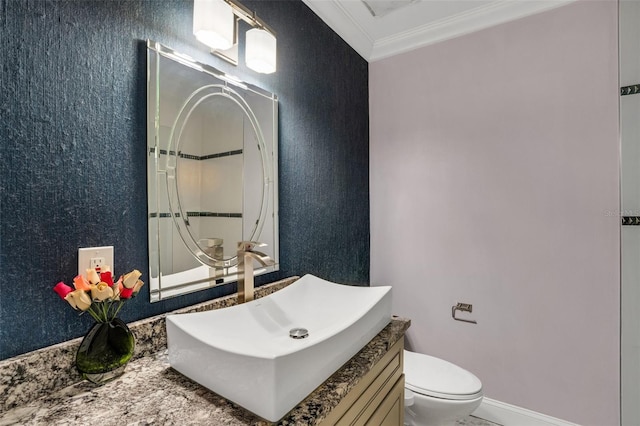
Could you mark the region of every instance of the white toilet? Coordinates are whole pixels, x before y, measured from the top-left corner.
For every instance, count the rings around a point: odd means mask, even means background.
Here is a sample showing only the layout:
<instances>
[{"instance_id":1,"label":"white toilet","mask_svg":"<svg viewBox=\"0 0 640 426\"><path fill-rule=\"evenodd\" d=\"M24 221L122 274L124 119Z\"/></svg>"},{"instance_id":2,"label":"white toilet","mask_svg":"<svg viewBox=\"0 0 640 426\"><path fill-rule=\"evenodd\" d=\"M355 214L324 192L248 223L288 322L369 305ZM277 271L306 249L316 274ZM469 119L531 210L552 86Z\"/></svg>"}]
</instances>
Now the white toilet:
<instances>
[{"instance_id":1,"label":"white toilet","mask_svg":"<svg viewBox=\"0 0 640 426\"><path fill-rule=\"evenodd\" d=\"M473 374L449 362L431 356L404 350L405 397L405 425L414 426L437 426L454 425L456 420L469 415L479 406L483 398L481 381Z\"/></svg>"}]
</instances>

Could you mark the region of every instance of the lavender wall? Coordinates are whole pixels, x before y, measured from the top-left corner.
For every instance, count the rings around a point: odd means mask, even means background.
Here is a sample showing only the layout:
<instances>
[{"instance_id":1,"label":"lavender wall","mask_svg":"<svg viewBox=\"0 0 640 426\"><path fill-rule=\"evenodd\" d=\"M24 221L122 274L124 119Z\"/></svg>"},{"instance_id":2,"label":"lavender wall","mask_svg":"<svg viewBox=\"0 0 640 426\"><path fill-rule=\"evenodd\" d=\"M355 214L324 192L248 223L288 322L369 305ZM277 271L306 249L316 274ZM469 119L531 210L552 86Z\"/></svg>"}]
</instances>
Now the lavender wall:
<instances>
[{"instance_id":1,"label":"lavender wall","mask_svg":"<svg viewBox=\"0 0 640 426\"><path fill-rule=\"evenodd\" d=\"M395 313L412 318L407 340L413 349L447 359L476 373L482 379L487 397L577 423L599 425L619 424L619 267L620 263L619 184L617 16L616 1L581 1L574 4L370 64L371 285L393 284ZM477 326L452 320L450 308L458 302L472 303Z\"/></svg>"}]
</instances>

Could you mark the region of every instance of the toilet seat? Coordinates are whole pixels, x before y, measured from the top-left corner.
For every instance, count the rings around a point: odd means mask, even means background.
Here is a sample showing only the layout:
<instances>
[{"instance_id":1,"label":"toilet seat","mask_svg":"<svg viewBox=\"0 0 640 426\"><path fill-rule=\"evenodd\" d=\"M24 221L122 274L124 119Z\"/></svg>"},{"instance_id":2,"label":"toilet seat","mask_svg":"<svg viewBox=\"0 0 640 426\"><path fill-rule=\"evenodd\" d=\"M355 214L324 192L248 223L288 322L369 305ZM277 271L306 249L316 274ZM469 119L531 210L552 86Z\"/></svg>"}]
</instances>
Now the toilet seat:
<instances>
[{"instance_id":1,"label":"toilet seat","mask_svg":"<svg viewBox=\"0 0 640 426\"><path fill-rule=\"evenodd\" d=\"M404 359L405 387L414 392L423 395L437 398L453 400L469 400L478 398L482 396L482 385L480 380L470 372L456 365L438 358L423 354L411 352L404 350Z\"/></svg>"}]
</instances>

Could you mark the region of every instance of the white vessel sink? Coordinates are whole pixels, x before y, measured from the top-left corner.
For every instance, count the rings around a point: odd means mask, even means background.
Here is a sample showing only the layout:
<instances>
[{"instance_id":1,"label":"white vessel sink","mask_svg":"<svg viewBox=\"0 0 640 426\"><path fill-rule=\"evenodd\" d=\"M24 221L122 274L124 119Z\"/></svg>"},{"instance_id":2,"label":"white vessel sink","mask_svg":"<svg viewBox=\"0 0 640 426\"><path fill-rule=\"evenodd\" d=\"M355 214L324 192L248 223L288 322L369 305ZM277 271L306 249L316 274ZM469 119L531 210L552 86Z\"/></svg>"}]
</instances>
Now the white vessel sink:
<instances>
[{"instance_id":1,"label":"white vessel sink","mask_svg":"<svg viewBox=\"0 0 640 426\"><path fill-rule=\"evenodd\" d=\"M269 421L278 421L354 355L391 321L391 287L356 287L332 283L310 275L306 275L294 283L268 296L243 304L221 309L195 313L168 315L166 322L170 365L186 376L226 398ZM290 338L290 329L303 328L308 330L308 337L300 339Z\"/></svg>"}]
</instances>

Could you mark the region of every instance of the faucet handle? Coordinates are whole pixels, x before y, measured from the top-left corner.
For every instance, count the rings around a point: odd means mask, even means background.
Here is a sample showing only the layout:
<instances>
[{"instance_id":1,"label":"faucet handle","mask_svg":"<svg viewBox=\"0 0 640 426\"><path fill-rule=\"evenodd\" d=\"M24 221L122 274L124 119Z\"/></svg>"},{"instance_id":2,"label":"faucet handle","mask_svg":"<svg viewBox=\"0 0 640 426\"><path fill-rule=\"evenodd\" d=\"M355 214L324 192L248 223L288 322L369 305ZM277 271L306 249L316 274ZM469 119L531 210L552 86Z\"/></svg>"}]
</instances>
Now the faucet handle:
<instances>
[{"instance_id":1,"label":"faucet handle","mask_svg":"<svg viewBox=\"0 0 640 426\"><path fill-rule=\"evenodd\" d=\"M268 244L260 242L256 241L239 241L237 247L239 252L240 251L251 251L255 248L268 246L266 245Z\"/></svg>"}]
</instances>

